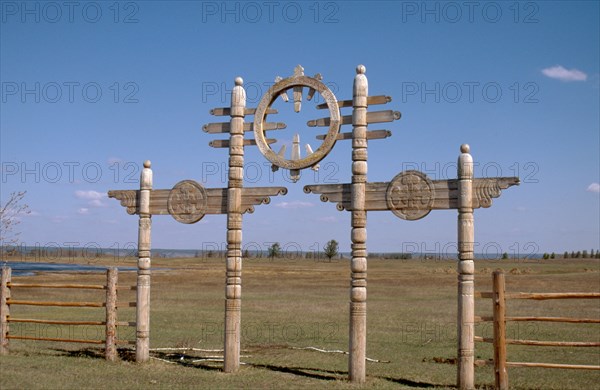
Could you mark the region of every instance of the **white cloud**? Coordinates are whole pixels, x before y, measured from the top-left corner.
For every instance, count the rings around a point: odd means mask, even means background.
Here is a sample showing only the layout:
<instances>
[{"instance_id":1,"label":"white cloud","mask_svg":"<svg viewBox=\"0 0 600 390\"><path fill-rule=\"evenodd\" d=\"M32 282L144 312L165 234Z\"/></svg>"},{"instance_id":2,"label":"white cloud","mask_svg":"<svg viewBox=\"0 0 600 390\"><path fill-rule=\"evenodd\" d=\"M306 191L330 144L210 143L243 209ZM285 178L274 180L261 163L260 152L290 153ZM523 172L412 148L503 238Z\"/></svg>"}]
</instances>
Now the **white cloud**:
<instances>
[{"instance_id":1,"label":"white cloud","mask_svg":"<svg viewBox=\"0 0 600 390\"><path fill-rule=\"evenodd\" d=\"M93 200L100 200L106 197L106 195L102 193L95 191L91 190L87 191L86 191L79 190L75 191L75 196L80 199Z\"/></svg>"},{"instance_id":2,"label":"white cloud","mask_svg":"<svg viewBox=\"0 0 600 390\"><path fill-rule=\"evenodd\" d=\"M89 214L89 209L87 208L79 208L77 211L77 213L81 215L85 215Z\"/></svg>"},{"instance_id":3,"label":"white cloud","mask_svg":"<svg viewBox=\"0 0 600 390\"><path fill-rule=\"evenodd\" d=\"M591 183L587 188L587 191L590 192L596 193L600 193L600 183L593 182L595 183Z\"/></svg>"},{"instance_id":4,"label":"white cloud","mask_svg":"<svg viewBox=\"0 0 600 390\"><path fill-rule=\"evenodd\" d=\"M587 80L587 74L575 68L571 69L567 69L560 65L558 65L548 68L542 69L542 73L546 76L550 78L557 79L563 81L583 81Z\"/></svg>"},{"instance_id":5,"label":"white cloud","mask_svg":"<svg viewBox=\"0 0 600 390\"><path fill-rule=\"evenodd\" d=\"M102 202L108 197L105 193L103 193L91 190L86 191L79 190L75 191L75 196L79 199L87 200L89 206L94 207L103 207L106 205Z\"/></svg>"},{"instance_id":6,"label":"white cloud","mask_svg":"<svg viewBox=\"0 0 600 390\"><path fill-rule=\"evenodd\" d=\"M290 202L281 202L276 204L275 206L279 208L288 209L296 209L303 208L312 207L315 205L314 204L310 202L296 201L292 201Z\"/></svg>"}]
</instances>

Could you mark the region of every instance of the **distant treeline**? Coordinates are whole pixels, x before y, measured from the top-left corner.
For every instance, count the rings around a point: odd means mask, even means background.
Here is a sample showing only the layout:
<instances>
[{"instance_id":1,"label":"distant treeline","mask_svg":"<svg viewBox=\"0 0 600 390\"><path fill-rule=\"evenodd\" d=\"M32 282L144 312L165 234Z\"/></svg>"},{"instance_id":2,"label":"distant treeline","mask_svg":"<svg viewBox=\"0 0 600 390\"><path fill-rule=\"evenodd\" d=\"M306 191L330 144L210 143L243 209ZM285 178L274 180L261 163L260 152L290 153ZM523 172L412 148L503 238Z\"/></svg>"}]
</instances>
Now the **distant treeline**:
<instances>
[{"instance_id":1,"label":"distant treeline","mask_svg":"<svg viewBox=\"0 0 600 390\"><path fill-rule=\"evenodd\" d=\"M591 249L589 253L587 250L577 251L578 252L572 251L570 252L566 251L562 254L562 258L565 259L593 258L600 259L600 250ZM557 257L555 253L544 253L543 258L546 259L553 259Z\"/></svg>"},{"instance_id":2,"label":"distant treeline","mask_svg":"<svg viewBox=\"0 0 600 390\"><path fill-rule=\"evenodd\" d=\"M134 243L122 247L103 248L95 246L79 247L63 247L55 245L39 246L0 246L0 255L7 260L45 260L77 258L91 259L106 258L136 258L138 253ZM226 258L226 250L158 249L151 250L153 258ZM450 253L430 253L374 252L369 252L368 258L375 259L409 260L413 259L424 260L457 260L456 254ZM600 250L566 251L562 254L551 253L535 254L529 254L524 258L531 259L589 259L593 258L600 259ZM277 257L283 259L318 259L329 260L323 251L310 251L304 252L296 250L290 251L283 250ZM252 250L243 250L243 257L247 259L269 259L269 251ZM517 259L507 253L497 256L476 253L474 258L482 260ZM341 252L332 258L338 260L351 258L351 254L347 252Z\"/></svg>"}]
</instances>

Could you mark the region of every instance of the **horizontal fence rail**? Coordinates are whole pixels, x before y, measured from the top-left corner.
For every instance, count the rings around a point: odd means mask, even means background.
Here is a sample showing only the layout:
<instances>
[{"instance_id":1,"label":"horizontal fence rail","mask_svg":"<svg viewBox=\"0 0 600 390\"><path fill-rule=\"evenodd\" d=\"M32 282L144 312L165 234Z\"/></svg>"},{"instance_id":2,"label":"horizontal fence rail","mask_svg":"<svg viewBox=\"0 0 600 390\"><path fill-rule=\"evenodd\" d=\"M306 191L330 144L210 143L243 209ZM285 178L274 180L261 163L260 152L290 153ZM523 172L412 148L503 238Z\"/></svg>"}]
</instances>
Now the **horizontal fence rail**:
<instances>
[{"instance_id":1,"label":"horizontal fence rail","mask_svg":"<svg viewBox=\"0 0 600 390\"><path fill-rule=\"evenodd\" d=\"M519 345L561 347L600 347L600 342L543 341L510 339L506 339L506 321L530 321L568 323L600 323L600 319L590 318L556 317L530 316L506 316L506 299L515 299L545 300L564 299L600 299L600 293L505 293L505 275L503 271L494 271L493 276L493 292L477 292L473 295L477 298L493 299L493 316L475 316L475 322L493 322L494 328L494 338L489 338L474 336L474 341L494 344L494 361L479 360L475 363L481 365L494 364L495 385L496 389L508 389L508 380L507 367L527 367L586 370L600 370L600 365L561 364L553 363L525 362L506 362L506 344Z\"/></svg>"},{"instance_id":2,"label":"horizontal fence rail","mask_svg":"<svg viewBox=\"0 0 600 390\"><path fill-rule=\"evenodd\" d=\"M105 285L93 284L69 284L15 283L11 282L11 269L3 266L0 283L0 354L8 354L8 340L29 340L80 343L95 344L105 344L105 359L112 361L116 360L117 352L116 345L120 344L135 345L136 341L120 340L116 338L116 327L135 327L137 322L123 321L117 321L117 308L128 307L136 307L136 302L118 302L117 297L117 290L137 290L137 286L117 286L118 276L117 268L107 268ZM26 318L15 318L10 315L10 307L19 305L28 306L63 307L74 307L105 308L105 319L101 321L93 321L57 320ZM94 339L86 339L16 335L10 333L9 323L27 323L53 325L82 326L105 326L105 336L104 340ZM106 290L105 301L99 302L44 301L12 299L13 289L57 289Z\"/></svg>"}]
</instances>

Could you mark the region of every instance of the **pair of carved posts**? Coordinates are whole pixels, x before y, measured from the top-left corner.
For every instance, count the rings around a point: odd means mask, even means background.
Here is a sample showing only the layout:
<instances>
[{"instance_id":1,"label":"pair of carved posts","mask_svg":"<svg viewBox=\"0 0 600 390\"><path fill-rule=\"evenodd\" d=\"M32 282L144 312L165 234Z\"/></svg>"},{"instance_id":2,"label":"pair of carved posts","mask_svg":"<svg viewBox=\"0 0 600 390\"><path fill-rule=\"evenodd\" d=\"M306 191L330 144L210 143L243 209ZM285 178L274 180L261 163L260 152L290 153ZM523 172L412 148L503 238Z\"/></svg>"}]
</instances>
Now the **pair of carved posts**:
<instances>
[{"instance_id":1,"label":"pair of carved posts","mask_svg":"<svg viewBox=\"0 0 600 390\"><path fill-rule=\"evenodd\" d=\"M416 171L401 172L389 182L371 183L367 181L367 155L368 140L385 139L392 134L387 130L368 130L368 124L391 122L400 118L399 112L389 110L368 112L368 107L390 103L389 96L369 96L365 66L359 65L354 80L352 100L338 100L321 81L321 76L307 77L299 65L292 76L284 79L279 77L262 99L257 108L246 108L246 97L242 78L236 78L229 107L212 109L210 114L230 117L229 122L208 123L203 130L211 134L229 133L229 140L212 140L209 146L229 149L229 175L227 188L206 189L200 184L190 180L179 182L170 190L152 190L152 174L149 161L145 162L139 191L126 190L110 191L108 196L118 198L130 214L139 214L138 265L137 361L142 362L149 359L150 236L151 214L171 214L178 222L195 223L206 214L227 214L227 249L226 272L224 372L235 372L239 367L241 330L242 214L254 211L253 205L269 203L270 196L287 194L286 187L266 187L244 188L244 147L256 145L264 156L273 163L273 169L290 169L292 179L299 180L299 170L307 168L317 169L319 161L326 156L338 140L352 140L352 183L340 184L306 185L303 192L321 194L321 201L337 203L337 209L351 211L351 275L349 321L349 376L352 382L363 383L366 377L367 223L367 211L391 211L401 219L414 220L425 217L431 210L458 209L458 359L457 382L460 389L474 389L474 231L473 208L491 207L492 198L500 196L501 190L519 183L518 177L473 179L473 162L468 145L462 145L458 163L457 179L431 180L423 173ZM308 89L307 101L317 92L326 100L316 109L329 109L329 117L307 121L308 127L329 127L326 134L316 136L324 142L315 151L306 144L307 156L301 159L298 135L294 136L291 159L285 159L285 144L277 154L270 147L278 140L266 138L266 131L285 129L285 124L265 122L267 115L278 114L271 106L278 97L288 102L287 90L293 90L294 112L301 110L304 89ZM352 114L343 116L339 113L342 108L352 108ZM342 125L352 125L352 132L339 132ZM245 139L244 132L254 132L254 139ZM254 123L244 122L247 115L254 115Z\"/></svg>"}]
</instances>

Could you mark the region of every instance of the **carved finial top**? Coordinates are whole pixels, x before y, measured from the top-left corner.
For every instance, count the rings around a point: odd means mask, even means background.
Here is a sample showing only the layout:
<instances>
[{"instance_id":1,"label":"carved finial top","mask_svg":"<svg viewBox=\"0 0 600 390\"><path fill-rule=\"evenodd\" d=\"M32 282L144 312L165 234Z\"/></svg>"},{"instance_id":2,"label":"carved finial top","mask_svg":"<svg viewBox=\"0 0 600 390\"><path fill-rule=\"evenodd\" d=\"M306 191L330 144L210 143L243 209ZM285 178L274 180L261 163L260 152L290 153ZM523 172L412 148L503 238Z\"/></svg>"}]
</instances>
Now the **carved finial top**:
<instances>
[{"instance_id":1,"label":"carved finial top","mask_svg":"<svg viewBox=\"0 0 600 390\"><path fill-rule=\"evenodd\" d=\"M234 81L236 86L241 86L243 85L243 81L242 77L238 77L240 76L236 77Z\"/></svg>"},{"instance_id":2,"label":"carved finial top","mask_svg":"<svg viewBox=\"0 0 600 390\"><path fill-rule=\"evenodd\" d=\"M470 153L470 146L467 144L462 144L460 148L462 154L463 153Z\"/></svg>"},{"instance_id":3,"label":"carved finial top","mask_svg":"<svg viewBox=\"0 0 600 390\"><path fill-rule=\"evenodd\" d=\"M304 74L304 69L300 64L296 66L294 70L294 76L303 76Z\"/></svg>"},{"instance_id":4,"label":"carved finial top","mask_svg":"<svg viewBox=\"0 0 600 390\"><path fill-rule=\"evenodd\" d=\"M366 72L366 67L363 65L361 64L356 67L356 73L359 74L365 74Z\"/></svg>"},{"instance_id":5,"label":"carved finial top","mask_svg":"<svg viewBox=\"0 0 600 390\"><path fill-rule=\"evenodd\" d=\"M144 168L151 168L151 161L149 160L145 160L143 164Z\"/></svg>"}]
</instances>

